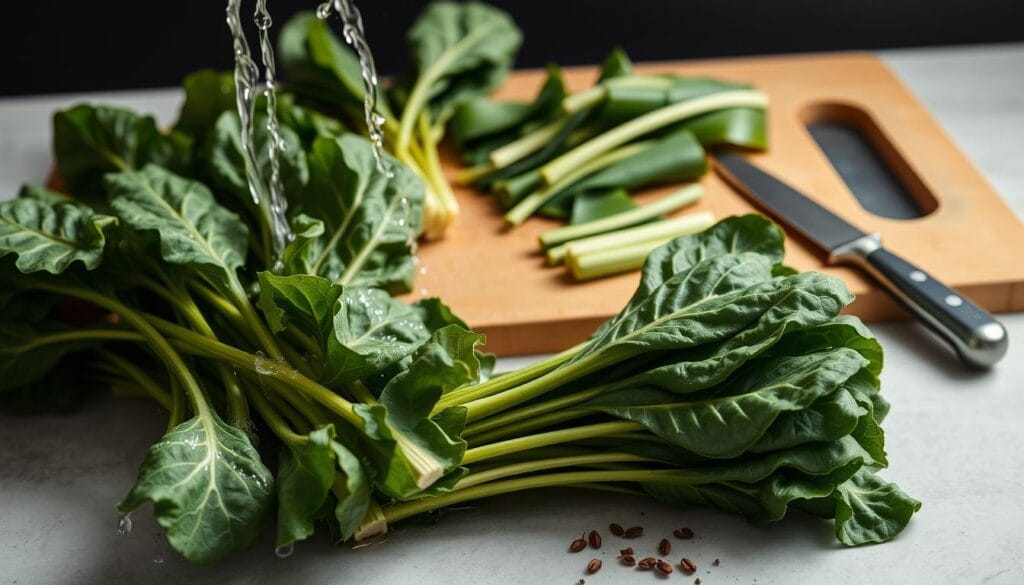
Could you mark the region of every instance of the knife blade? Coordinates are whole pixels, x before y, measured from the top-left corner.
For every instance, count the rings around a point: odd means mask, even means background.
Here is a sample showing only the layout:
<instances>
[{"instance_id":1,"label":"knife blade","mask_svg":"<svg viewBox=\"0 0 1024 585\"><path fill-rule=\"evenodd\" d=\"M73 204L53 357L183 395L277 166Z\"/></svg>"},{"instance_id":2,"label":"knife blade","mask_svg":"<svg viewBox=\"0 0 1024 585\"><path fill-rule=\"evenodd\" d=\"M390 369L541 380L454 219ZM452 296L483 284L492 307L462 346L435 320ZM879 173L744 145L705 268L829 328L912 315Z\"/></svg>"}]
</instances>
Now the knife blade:
<instances>
[{"instance_id":1,"label":"knife blade","mask_svg":"<svg viewBox=\"0 0 1024 585\"><path fill-rule=\"evenodd\" d=\"M879 233L867 233L850 224L801 192L746 160L742 155L732 152L720 152L714 156L713 167L731 186L827 254L829 264L852 264L866 271L909 312L950 345L964 362L976 367L991 367L1007 353L1008 337L1004 326L991 315L923 270L884 248Z\"/></svg>"}]
</instances>

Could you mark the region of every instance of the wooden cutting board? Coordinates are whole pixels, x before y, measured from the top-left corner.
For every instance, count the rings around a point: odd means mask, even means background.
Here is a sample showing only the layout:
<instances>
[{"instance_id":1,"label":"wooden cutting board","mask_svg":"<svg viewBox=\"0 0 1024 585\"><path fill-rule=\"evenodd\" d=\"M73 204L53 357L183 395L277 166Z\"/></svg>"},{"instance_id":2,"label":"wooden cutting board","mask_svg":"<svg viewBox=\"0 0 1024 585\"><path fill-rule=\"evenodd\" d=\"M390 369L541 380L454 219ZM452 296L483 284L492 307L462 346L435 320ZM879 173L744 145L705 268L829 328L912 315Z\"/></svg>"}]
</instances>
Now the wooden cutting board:
<instances>
[{"instance_id":1,"label":"wooden cutting board","mask_svg":"<svg viewBox=\"0 0 1024 585\"><path fill-rule=\"evenodd\" d=\"M750 58L637 65L636 72L702 75L756 85L772 100L769 113L770 152L751 158L866 232L881 231L885 246L943 280L988 310L1002 312L1024 309L1024 227L921 104L883 63L869 53ZM410 297L439 296L476 330L488 335L488 349L503 356L561 350L583 340L601 322L619 311L638 283L638 272L581 283L575 282L562 267L546 267L537 247L537 235L559 224L538 217L513 230L505 230L500 207L490 196L468 189L456 189L462 215L442 241L422 244L415 292ZM896 220L875 216L862 208L805 128L807 122L825 120L850 122L861 128L929 214L914 220ZM843 278L858 298L847 311L869 321L903 316L895 302L860 273L844 267L824 266L824 257L796 238L787 240L786 263L800 270L820 270ZM753 207L712 173L701 179L707 193L700 204L683 211L710 210L719 218L751 212ZM542 70L514 72L497 93L498 98L532 100L544 78ZM565 71L566 84L574 91L590 87L596 75L595 68L570 68ZM641 202L678 188L674 185L638 195ZM459 167L453 152L444 161L450 179Z\"/></svg>"}]
</instances>

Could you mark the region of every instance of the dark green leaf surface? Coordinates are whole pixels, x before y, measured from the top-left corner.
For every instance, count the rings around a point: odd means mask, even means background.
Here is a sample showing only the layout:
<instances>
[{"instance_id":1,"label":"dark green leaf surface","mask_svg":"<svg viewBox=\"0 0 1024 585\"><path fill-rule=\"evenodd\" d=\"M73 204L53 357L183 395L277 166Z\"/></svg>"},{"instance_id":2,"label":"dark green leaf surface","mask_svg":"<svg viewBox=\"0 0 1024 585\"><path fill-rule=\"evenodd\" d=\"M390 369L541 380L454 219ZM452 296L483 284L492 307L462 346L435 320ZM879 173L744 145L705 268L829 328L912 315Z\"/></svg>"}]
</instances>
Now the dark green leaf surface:
<instances>
[{"instance_id":1,"label":"dark green leaf surface","mask_svg":"<svg viewBox=\"0 0 1024 585\"><path fill-rule=\"evenodd\" d=\"M77 262L89 270L95 269L102 262L107 233L117 222L115 217L99 214L83 204L62 200L38 188L24 187L19 198L0 203L0 257L14 255L16 268L24 273L43 271L53 274L60 274Z\"/></svg>"},{"instance_id":2,"label":"dark green leaf surface","mask_svg":"<svg viewBox=\"0 0 1024 585\"><path fill-rule=\"evenodd\" d=\"M279 332L294 324L300 331L312 336L320 345L325 345L332 332L334 324L333 316L338 309L337 302L342 295L342 287L320 277L302 274L281 276L266 271L258 274L260 289L258 304L272 330Z\"/></svg>"},{"instance_id":3,"label":"dark green leaf surface","mask_svg":"<svg viewBox=\"0 0 1024 585\"><path fill-rule=\"evenodd\" d=\"M804 410L821 397L832 393L865 364L864 359L853 350L838 349L830 352L789 358L781 358L754 365L714 389L709 396L685 399L674 393L654 388L636 388L607 393L584 405L626 420L637 422L665 441L706 457L734 457L746 451L756 443L782 412Z\"/></svg>"},{"instance_id":4,"label":"dark green leaf surface","mask_svg":"<svg viewBox=\"0 0 1024 585\"><path fill-rule=\"evenodd\" d=\"M282 447L276 484L277 498L277 533L276 542L279 547L303 540L314 532L314 519L328 497L335 478L335 457L332 445L334 435L333 426L315 429L301 442Z\"/></svg>"},{"instance_id":5,"label":"dark green leaf surface","mask_svg":"<svg viewBox=\"0 0 1024 585\"><path fill-rule=\"evenodd\" d=\"M323 223L323 233L317 236L300 235L285 251L285 268L290 273L305 273L319 275L344 285L376 286L403 292L410 288L414 270L410 244L419 232L424 191L422 183L408 168L389 157L395 176L389 179L378 172L370 143L365 139L350 134L336 139L318 138L309 157L310 180L298 210ZM306 229L315 227L306 220Z\"/></svg>"},{"instance_id":6,"label":"dark green leaf surface","mask_svg":"<svg viewBox=\"0 0 1024 585\"><path fill-rule=\"evenodd\" d=\"M115 107L81 104L70 109L57 112L53 120L53 144L57 165L63 180L73 194L79 197L102 198L104 193L103 174L140 169L145 165L152 163L178 173L186 173L190 167L190 140L181 133L162 134L152 116L139 116L131 111Z\"/></svg>"},{"instance_id":7,"label":"dark green leaf surface","mask_svg":"<svg viewBox=\"0 0 1024 585\"><path fill-rule=\"evenodd\" d=\"M117 508L122 512L130 512L148 501L152 502L157 522L165 528L169 543L184 557L193 563L207 564L244 549L255 539L272 509L274 479L243 432L228 425L211 412L205 419L193 418L176 427L151 447L142 465L136 484Z\"/></svg>"},{"instance_id":8,"label":"dark green leaf surface","mask_svg":"<svg viewBox=\"0 0 1024 585\"><path fill-rule=\"evenodd\" d=\"M229 283L236 278L236 271L244 265L248 246L248 231L238 216L218 205L209 189L200 183L177 176L157 166L150 165L139 171L108 175L107 182L111 203L123 225L140 232L155 232L159 234L161 257L168 263L194 267L223 284Z\"/></svg>"},{"instance_id":9,"label":"dark green leaf surface","mask_svg":"<svg viewBox=\"0 0 1024 585\"><path fill-rule=\"evenodd\" d=\"M352 287L345 289L336 302L333 317L333 330L328 337L325 351L326 361L321 379L325 384L334 385L350 382L378 373L412 353L431 336L413 308L392 298L383 290Z\"/></svg>"},{"instance_id":10,"label":"dark green leaf surface","mask_svg":"<svg viewBox=\"0 0 1024 585\"><path fill-rule=\"evenodd\" d=\"M205 181L213 188L233 195L237 201L249 208L254 208L246 174L240 122L237 114L233 109L220 114L203 144L201 162ZM299 136L287 126L281 126L279 131L285 147L278 157L280 165L282 185L290 206L299 204L305 186L309 179L309 172L305 154ZM270 172L269 149L270 133L267 127L265 114L258 113L254 118L254 140L259 168L266 174Z\"/></svg>"},{"instance_id":11,"label":"dark green leaf surface","mask_svg":"<svg viewBox=\"0 0 1024 585\"><path fill-rule=\"evenodd\" d=\"M513 58L522 40L521 34L509 15L500 10L479 2L460 3L441 1L429 4L408 31L409 46L419 77L417 84L427 84L432 109L437 117L445 118L444 112L471 98L485 93L499 84L510 70Z\"/></svg>"},{"instance_id":12,"label":"dark green leaf surface","mask_svg":"<svg viewBox=\"0 0 1024 585\"><path fill-rule=\"evenodd\" d=\"M175 129L196 139L203 137L211 130L222 113L236 110L236 99L234 79L231 72L204 69L189 74L183 81L185 100L181 108Z\"/></svg>"},{"instance_id":13,"label":"dark green leaf surface","mask_svg":"<svg viewBox=\"0 0 1024 585\"><path fill-rule=\"evenodd\" d=\"M884 542L893 539L906 527L912 515L920 509L921 503L902 492L896 485L883 480L867 469L860 471L848 481L837 488L833 496L836 503L836 537L847 546Z\"/></svg>"}]
</instances>

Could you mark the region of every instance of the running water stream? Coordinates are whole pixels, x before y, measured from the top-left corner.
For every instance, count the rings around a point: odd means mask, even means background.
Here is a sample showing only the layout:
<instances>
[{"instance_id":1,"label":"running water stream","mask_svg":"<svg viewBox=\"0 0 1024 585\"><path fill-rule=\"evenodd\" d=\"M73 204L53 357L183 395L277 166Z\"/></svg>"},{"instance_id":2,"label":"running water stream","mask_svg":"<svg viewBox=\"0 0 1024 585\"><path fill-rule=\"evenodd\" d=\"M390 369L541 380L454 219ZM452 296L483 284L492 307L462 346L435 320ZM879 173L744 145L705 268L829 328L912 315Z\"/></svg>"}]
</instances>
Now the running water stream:
<instances>
[{"instance_id":1,"label":"running water stream","mask_svg":"<svg viewBox=\"0 0 1024 585\"><path fill-rule=\"evenodd\" d=\"M286 217L287 204L280 175L279 153L286 147L280 135L276 112L276 72L273 48L269 36L272 20L268 10L266 0L257 0L254 20L259 31L259 42L264 73L264 78L261 84L259 68L252 57L241 21L241 0L227 0L226 20L232 36L235 65L234 77L236 93L236 101L241 127L241 141L249 190L254 202L261 210L270 241L272 257L266 259L275 269L279 267L283 249L293 236ZM268 135L268 156L269 174L265 177L260 165L255 138L254 119L256 98L261 89L266 99L266 124Z\"/></svg>"},{"instance_id":2,"label":"running water stream","mask_svg":"<svg viewBox=\"0 0 1024 585\"><path fill-rule=\"evenodd\" d=\"M368 136L373 145L378 169L389 178L394 175L383 155L383 125L386 119L379 113L380 103L380 88L373 57L366 39L360 12L351 0L326 0L316 8L316 16L322 20L328 19L335 10L342 20L342 31L344 39L355 51L359 61L364 90L364 112Z\"/></svg>"}]
</instances>

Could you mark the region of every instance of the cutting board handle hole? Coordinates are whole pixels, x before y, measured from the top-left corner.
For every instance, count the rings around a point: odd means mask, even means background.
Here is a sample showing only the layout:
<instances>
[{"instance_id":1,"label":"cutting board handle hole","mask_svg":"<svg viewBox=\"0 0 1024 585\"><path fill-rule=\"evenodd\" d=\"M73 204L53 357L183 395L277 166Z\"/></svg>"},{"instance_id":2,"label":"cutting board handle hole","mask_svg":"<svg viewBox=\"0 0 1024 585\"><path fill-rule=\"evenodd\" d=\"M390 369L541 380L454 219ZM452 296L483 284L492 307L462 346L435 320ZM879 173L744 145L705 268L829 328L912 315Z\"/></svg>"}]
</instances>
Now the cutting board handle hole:
<instances>
[{"instance_id":1,"label":"cutting board handle hole","mask_svg":"<svg viewBox=\"0 0 1024 585\"><path fill-rule=\"evenodd\" d=\"M854 105L838 102L820 102L804 107L800 113L801 120L811 136L863 208L874 215L890 219L909 220L925 217L938 209L938 201L868 111Z\"/></svg>"}]
</instances>

